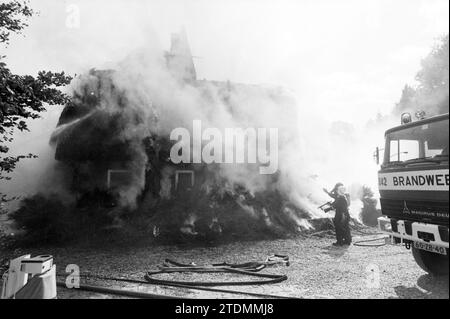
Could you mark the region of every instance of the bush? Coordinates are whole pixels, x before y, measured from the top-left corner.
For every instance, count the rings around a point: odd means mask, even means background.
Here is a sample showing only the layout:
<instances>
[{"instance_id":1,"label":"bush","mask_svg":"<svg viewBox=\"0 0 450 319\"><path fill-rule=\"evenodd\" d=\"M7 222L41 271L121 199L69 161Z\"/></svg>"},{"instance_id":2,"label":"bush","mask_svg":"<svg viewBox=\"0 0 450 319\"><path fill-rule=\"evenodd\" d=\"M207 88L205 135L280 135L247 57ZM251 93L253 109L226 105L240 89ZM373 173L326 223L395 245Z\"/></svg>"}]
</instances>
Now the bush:
<instances>
[{"instance_id":1,"label":"bush","mask_svg":"<svg viewBox=\"0 0 450 319\"><path fill-rule=\"evenodd\" d=\"M367 186L363 186L361 197L361 201L363 202L363 206L360 217L363 224L374 227L377 226L377 219L381 216L381 212L376 208L378 201L374 196L373 191Z\"/></svg>"},{"instance_id":2,"label":"bush","mask_svg":"<svg viewBox=\"0 0 450 319\"><path fill-rule=\"evenodd\" d=\"M60 199L53 195L48 197L39 194L28 198L23 199L18 210L12 213L10 217L14 222L17 228L25 231L21 239L28 243L59 243L74 238L76 226L76 220L71 212L71 209L64 204Z\"/></svg>"},{"instance_id":3,"label":"bush","mask_svg":"<svg viewBox=\"0 0 450 319\"><path fill-rule=\"evenodd\" d=\"M109 197L105 194L100 192L95 191L80 196L77 201L68 204L56 195L45 195L39 194L26 198L21 201L19 209L9 215L9 219L13 221L15 227L20 231L17 238L20 244L26 245L49 244L56 244L67 243L75 241L85 244L94 241L110 241L112 238L121 236L120 228L122 227L121 223L126 211L112 205Z\"/></svg>"}]
</instances>

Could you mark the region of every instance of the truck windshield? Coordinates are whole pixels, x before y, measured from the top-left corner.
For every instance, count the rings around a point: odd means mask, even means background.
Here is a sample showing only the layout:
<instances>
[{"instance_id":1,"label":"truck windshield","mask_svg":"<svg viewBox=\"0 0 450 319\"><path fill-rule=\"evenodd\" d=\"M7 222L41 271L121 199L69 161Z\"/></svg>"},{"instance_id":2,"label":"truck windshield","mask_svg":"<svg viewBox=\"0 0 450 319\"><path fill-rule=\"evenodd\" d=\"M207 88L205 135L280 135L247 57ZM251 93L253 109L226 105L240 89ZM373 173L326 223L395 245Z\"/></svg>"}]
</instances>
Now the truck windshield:
<instances>
[{"instance_id":1,"label":"truck windshield","mask_svg":"<svg viewBox=\"0 0 450 319\"><path fill-rule=\"evenodd\" d=\"M386 138L384 161L384 165L409 162L434 161L448 160L449 144L449 120L446 119L438 121L424 124L407 128L389 133Z\"/></svg>"}]
</instances>

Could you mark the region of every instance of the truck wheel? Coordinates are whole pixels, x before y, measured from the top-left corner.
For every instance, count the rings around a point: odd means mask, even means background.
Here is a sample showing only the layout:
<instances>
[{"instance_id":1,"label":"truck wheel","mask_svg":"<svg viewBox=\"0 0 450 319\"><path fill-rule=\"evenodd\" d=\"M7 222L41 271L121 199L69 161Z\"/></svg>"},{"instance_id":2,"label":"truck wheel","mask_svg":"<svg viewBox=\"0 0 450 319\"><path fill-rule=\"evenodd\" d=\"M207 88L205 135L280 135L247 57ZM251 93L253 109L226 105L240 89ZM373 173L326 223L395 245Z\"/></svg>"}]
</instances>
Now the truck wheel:
<instances>
[{"instance_id":1,"label":"truck wheel","mask_svg":"<svg viewBox=\"0 0 450 319\"><path fill-rule=\"evenodd\" d=\"M443 255L433 253L412 247L412 252L415 260L418 265L425 271L435 276L441 276L449 274L449 259L448 255ZM448 254L448 249L446 253Z\"/></svg>"}]
</instances>

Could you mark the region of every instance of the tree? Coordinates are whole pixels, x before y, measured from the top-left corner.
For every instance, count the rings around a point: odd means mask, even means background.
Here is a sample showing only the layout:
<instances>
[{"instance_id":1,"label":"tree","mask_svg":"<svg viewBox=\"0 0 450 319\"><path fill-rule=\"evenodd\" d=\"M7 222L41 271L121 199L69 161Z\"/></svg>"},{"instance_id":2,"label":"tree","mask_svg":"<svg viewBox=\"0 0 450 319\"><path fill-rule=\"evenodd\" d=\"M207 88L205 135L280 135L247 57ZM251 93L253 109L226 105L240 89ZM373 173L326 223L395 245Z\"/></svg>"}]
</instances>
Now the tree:
<instances>
[{"instance_id":1,"label":"tree","mask_svg":"<svg viewBox=\"0 0 450 319\"><path fill-rule=\"evenodd\" d=\"M400 100L396 105L396 107L400 112L398 113L401 113L401 111L410 110L416 110L417 108L416 95L416 90L412 87L408 85L405 85L403 89L402 94Z\"/></svg>"},{"instance_id":2,"label":"tree","mask_svg":"<svg viewBox=\"0 0 450 319\"><path fill-rule=\"evenodd\" d=\"M416 89L406 85L402 93L401 99L394 109L395 114L407 111L414 112L419 110L423 110L429 115L435 115L449 112L449 37L448 35L440 39L440 40L431 51L427 57L421 61L421 69L416 75L416 80L418 83Z\"/></svg>"},{"instance_id":3,"label":"tree","mask_svg":"<svg viewBox=\"0 0 450 319\"><path fill-rule=\"evenodd\" d=\"M449 112L449 36L447 35L436 45L428 56L421 62L422 68L416 75L416 79L419 83L418 89L418 103L423 106L425 110L429 110L434 113L445 113Z\"/></svg>"},{"instance_id":4,"label":"tree","mask_svg":"<svg viewBox=\"0 0 450 319\"><path fill-rule=\"evenodd\" d=\"M57 73L46 71L42 71L38 73L37 78L30 75L17 75L12 73L4 61L5 56L0 55L0 181L10 179L9 175L15 168L19 159L37 157L31 154L8 156L9 148L7 144L12 142L14 137L14 132L28 130L26 120L39 118L41 112L45 111L48 105L64 104L70 100L68 96L61 92L58 88L69 84L72 78L63 72ZM28 26L27 22L35 13L29 6L27 1L12 0L8 2L0 4L0 45L6 47L9 43L11 33L20 34L24 28ZM5 194L0 193L0 202L6 200Z\"/></svg>"},{"instance_id":5,"label":"tree","mask_svg":"<svg viewBox=\"0 0 450 319\"><path fill-rule=\"evenodd\" d=\"M16 33L20 33L24 28L28 26L26 20L33 15L34 11L28 6L27 2L11 1L9 2L0 4L0 43L9 43L9 37L11 32Z\"/></svg>"}]
</instances>

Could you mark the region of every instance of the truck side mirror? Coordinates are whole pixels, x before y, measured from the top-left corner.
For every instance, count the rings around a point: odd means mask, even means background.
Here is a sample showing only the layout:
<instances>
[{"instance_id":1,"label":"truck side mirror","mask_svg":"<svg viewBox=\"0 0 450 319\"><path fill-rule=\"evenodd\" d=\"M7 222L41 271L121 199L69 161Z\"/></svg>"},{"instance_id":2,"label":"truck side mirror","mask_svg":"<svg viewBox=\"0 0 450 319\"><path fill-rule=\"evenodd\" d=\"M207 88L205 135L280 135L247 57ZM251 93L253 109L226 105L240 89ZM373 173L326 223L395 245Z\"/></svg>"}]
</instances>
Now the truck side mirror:
<instances>
[{"instance_id":1,"label":"truck side mirror","mask_svg":"<svg viewBox=\"0 0 450 319\"><path fill-rule=\"evenodd\" d=\"M378 166L380 162L379 155L380 157L380 151L379 147L376 147L376 149L373 155L374 159L374 161L375 161Z\"/></svg>"}]
</instances>

